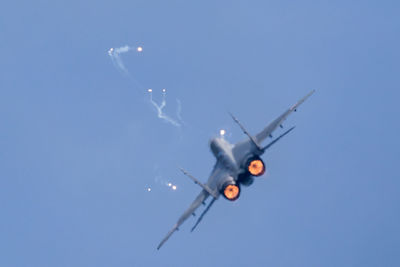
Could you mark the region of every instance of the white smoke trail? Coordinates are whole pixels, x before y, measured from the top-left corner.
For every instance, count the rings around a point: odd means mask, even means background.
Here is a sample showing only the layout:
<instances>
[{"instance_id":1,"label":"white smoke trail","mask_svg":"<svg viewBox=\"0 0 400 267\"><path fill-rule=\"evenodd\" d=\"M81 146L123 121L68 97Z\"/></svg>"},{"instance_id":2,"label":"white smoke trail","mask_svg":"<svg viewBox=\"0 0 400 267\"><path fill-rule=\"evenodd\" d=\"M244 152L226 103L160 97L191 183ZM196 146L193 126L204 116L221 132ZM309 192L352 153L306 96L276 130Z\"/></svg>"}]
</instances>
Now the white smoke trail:
<instances>
[{"instance_id":1,"label":"white smoke trail","mask_svg":"<svg viewBox=\"0 0 400 267\"><path fill-rule=\"evenodd\" d=\"M152 89L148 89L148 91L150 95L150 101L152 105L156 108L158 118L159 118L171 124L176 127L181 127L181 124L164 113L163 110L165 108L166 104L166 89L163 89L162 92L162 101L160 105L159 105L153 100L152 95Z\"/></svg>"},{"instance_id":2,"label":"white smoke trail","mask_svg":"<svg viewBox=\"0 0 400 267\"><path fill-rule=\"evenodd\" d=\"M134 84L137 89L143 90L145 87L140 84L128 70L125 66L122 60L121 54L126 53L130 51L134 51L134 50L140 53L144 50L142 46L135 47L126 45L118 48L111 48L108 50L108 54L110 57L115 67L129 78Z\"/></svg>"},{"instance_id":3,"label":"white smoke trail","mask_svg":"<svg viewBox=\"0 0 400 267\"><path fill-rule=\"evenodd\" d=\"M143 50L142 46L135 47L126 45L121 47L115 48L109 48L108 53L115 67L125 74L126 74L129 79L135 84L137 88L143 90L144 88L130 73L122 61L121 54L126 53L132 51L136 51L140 54ZM150 94L150 101L152 105L156 108L158 118L159 118L169 123L178 128L184 123L181 116L181 103L179 99L177 99L177 109L176 113L177 119L176 121L164 113L163 110L166 105L166 91L164 88L162 91L162 101L160 105L155 102L152 97L152 91L150 88L148 91Z\"/></svg>"},{"instance_id":4,"label":"white smoke trail","mask_svg":"<svg viewBox=\"0 0 400 267\"><path fill-rule=\"evenodd\" d=\"M124 64L120 56L120 54L125 53L133 49L133 48L130 47L126 45L126 46L121 47L117 48L110 48L108 52L108 55L111 57L112 61L116 67L120 69L123 72L127 74L129 74L129 73Z\"/></svg>"},{"instance_id":5,"label":"white smoke trail","mask_svg":"<svg viewBox=\"0 0 400 267\"><path fill-rule=\"evenodd\" d=\"M126 45L118 48L111 48L108 50L108 54L111 58L115 66L123 72L127 74L129 74L129 72L123 63L122 59L121 58L121 54L126 53L130 51L135 50L138 52L142 52L143 50L143 48L141 46L137 47L133 47Z\"/></svg>"},{"instance_id":6,"label":"white smoke trail","mask_svg":"<svg viewBox=\"0 0 400 267\"><path fill-rule=\"evenodd\" d=\"M156 167L154 168L157 173L154 177L154 181L150 183L147 183L144 188L147 192L152 192L154 188L156 190L165 189L165 187L169 190L174 191L178 190L179 186L173 180L175 179L166 179L160 172L159 174L158 166L154 166Z\"/></svg>"},{"instance_id":7,"label":"white smoke trail","mask_svg":"<svg viewBox=\"0 0 400 267\"><path fill-rule=\"evenodd\" d=\"M153 185L155 186L147 185L143 188L148 192L150 192L154 189L153 188L159 189L160 187L160 185L168 187L168 189L173 190L171 191L176 191L178 189L178 185L176 184L171 183L173 182L160 181L156 179L155 180L156 184Z\"/></svg>"},{"instance_id":8,"label":"white smoke trail","mask_svg":"<svg viewBox=\"0 0 400 267\"><path fill-rule=\"evenodd\" d=\"M177 111L176 113L177 117L181 124L184 124L184 122L181 116L182 107L181 105L181 101L178 99L176 99L177 103Z\"/></svg>"}]
</instances>

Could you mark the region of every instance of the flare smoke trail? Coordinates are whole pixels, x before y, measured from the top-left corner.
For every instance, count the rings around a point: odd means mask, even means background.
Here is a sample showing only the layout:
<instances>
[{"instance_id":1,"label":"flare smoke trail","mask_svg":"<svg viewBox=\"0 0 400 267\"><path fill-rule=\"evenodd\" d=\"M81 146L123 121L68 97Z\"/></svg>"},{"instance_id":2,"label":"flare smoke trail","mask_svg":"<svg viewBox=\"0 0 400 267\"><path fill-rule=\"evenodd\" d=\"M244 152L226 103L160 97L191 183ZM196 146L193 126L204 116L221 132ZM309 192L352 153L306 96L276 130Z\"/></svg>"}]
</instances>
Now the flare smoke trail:
<instances>
[{"instance_id":1,"label":"flare smoke trail","mask_svg":"<svg viewBox=\"0 0 400 267\"><path fill-rule=\"evenodd\" d=\"M126 46L121 47L117 48L110 48L108 52L108 54L111 58L115 66L121 70L123 72L127 74L129 74L129 73L124 64L120 56L120 54L128 52L131 50L135 49L134 48L126 45Z\"/></svg>"},{"instance_id":2,"label":"flare smoke trail","mask_svg":"<svg viewBox=\"0 0 400 267\"><path fill-rule=\"evenodd\" d=\"M153 100L152 95L152 89L148 89L148 91L150 95L150 101L152 105L156 108L158 118L162 119L167 122L179 128L180 126L181 128L181 124L164 113L163 110L165 108L166 104L166 89L162 89L162 101L160 105L159 105ZM179 108L180 110L180 105L178 105L178 110L180 113ZM181 115L177 116L180 117L180 116Z\"/></svg>"},{"instance_id":3,"label":"flare smoke trail","mask_svg":"<svg viewBox=\"0 0 400 267\"><path fill-rule=\"evenodd\" d=\"M176 114L178 119L181 123L182 124L184 124L184 122L181 116L181 112L182 108L181 105L181 101L178 99L176 99L177 103L177 110Z\"/></svg>"},{"instance_id":4,"label":"flare smoke trail","mask_svg":"<svg viewBox=\"0 0 400 267\"><path fill-rule=\"evenodd\" d=\"M130 51L136 51L140 54L143 50L142 46L135 47L126 45L118 48L111 48L108 50L108 54L110 57L115 67L130 78L138 89L142 89L146 88L144 87L133 77L125 66L122 60L121 55L121 54L126 53Z\"/></svg>"},{"instance_id":5,"label":"flare smoke trail","mask_svg":"<svg viewBox=\"0 0 400 267\"><path fill-rule=\"evenodd\" d=\"M132 82L134 82L137 88L142 90L145 88L133 77L125 66L120 55L132 51L136 51L140 54L143 50L143 46L134 47L126 45L121 47L115 48L109 48L108 53L115 67L125 74L130 78ZM183 121L180 114L181 112L181 103L177 98L177 113L176 111L177 120L173 119L164 113L163 110L166 105L166 91L164 88L162 91L162 101L160 105L153 101L152 95L152 91L150 88L148 91L150 94L150 101L152 105L157 109L157 117L169 123L178 128L183 124Z\"/></svg>"},{"instance_id":6,"label":"flare smoke trail","mask_svg":"<svg viewBox=\"0 0 400 267\"><path fill-rule=\"evenodd\" d=\"M154 179L154 180L151 184L147 184L144 188L145 190L149 192L153 191L153 189L157 190L161 189L165 189L166 186L168 189L169 190L175 191L179 189L181 187L172 180L175 180L170 178L166 179L166 178L160 171L158 166L156 164L154 167L154 171L158 174L155 174Z\"/></svg>"}]
</instances>

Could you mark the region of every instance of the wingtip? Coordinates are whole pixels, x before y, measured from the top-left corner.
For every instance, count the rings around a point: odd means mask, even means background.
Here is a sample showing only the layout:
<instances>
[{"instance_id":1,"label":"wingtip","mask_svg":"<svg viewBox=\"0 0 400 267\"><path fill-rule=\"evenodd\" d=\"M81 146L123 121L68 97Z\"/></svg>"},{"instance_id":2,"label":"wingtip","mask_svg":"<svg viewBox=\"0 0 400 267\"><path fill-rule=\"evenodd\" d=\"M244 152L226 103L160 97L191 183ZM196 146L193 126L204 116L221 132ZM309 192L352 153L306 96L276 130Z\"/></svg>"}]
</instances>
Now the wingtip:
<instances>
[{"instance_id":1,"label":"wingtip","mask_svg":"<svg viewBox=\"0 0 400 267\"><path fill-rule=\"evenodd\" d=\"M157 250L159 250L160 249L164 242L162 242L157 246Z\"/></svg>"},{"instance_id":2,"label":"wingtip","mask_svg":"<svg viewBox=\"0 0 400 267\"><path fill-rule=\"evenodd\" d=\"M173 228L169 231L165 238L163 239L157 247L157 250L159 250L162 246L170 237L177 229L178 231L178 224L175 224Z\"/></svg>"},{"instance_id":3,"label":"wingtip","mask_svg":"<svg viewBox=\"0 0 400 267\"><path fill-rule=\"evenodd\" d=\"M301 99L295 104L291 107L290 106L290 110L295 111L297 111L297 108L311 96L315 91L316 90L313 90L311 91L305 96Z\"/></svg>"},{"instance_id":4,"label":"wingtip","mask_svg":"<svg viewBox=\"0 0 400 267\"><path fill-rule=\"evenodd\" d=\"M310 91L304 98L305 99L309 97L310 96L315 93L316 90L314 89Z\"/></svg>"},{"instance_id":5,"label":"wingtip","mask_svg":"<svg viewBox=\"0 0 400 267\"><path fill-rule=\"evenodd\" d=\"M196 222L196 224L191 228L191 232L193 232L196 228L199 222L200 221Z\"/></svg>"},{"instance_id":6,"label":"wingtip","mask_svg":"<svg viewBox=\"0 0 400 267\"><path fill-rule=\"evenodd\" d=\"M157 250L159 250L162 246L164 242L162 242L164 241L160 242L158 246L157 245Z\"/></svg>"}]
</instances>

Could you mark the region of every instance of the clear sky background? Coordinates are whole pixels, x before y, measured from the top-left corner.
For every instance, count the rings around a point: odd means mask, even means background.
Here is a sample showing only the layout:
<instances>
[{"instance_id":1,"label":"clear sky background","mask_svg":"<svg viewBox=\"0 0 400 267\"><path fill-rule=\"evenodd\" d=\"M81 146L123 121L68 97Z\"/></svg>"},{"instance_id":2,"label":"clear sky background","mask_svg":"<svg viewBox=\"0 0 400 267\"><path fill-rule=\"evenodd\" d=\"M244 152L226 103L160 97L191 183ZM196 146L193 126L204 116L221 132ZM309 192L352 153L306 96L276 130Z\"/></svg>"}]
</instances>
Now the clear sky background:
<instances>
[{"instance_id":1,"label":"clear sky background","mask_svg":"<svg viewBox=\"0 0 400 267\"><path fill-rule=\"evenodd\" d=\"M400 5L397 1L79 1L5 1L0 8L0 198L0 266L333 266L400 266L399 100L400 96ZM155 248L201 189L180 173L177 167L181 165L202 181L207 180L215 161L208 147L208 140L217 135L220 129L227 129L227 140L235 142L245 138L226 112L232 111L254 134L313 88L317 92L285 122L286 128L296 124L296 129L270 149L263 157L269 172L243 191L239 200L232 203L221 198L208 213L194 233L189 232L196 219L190 218L158 252ZM181 102L184 124L180 129L158 119L146 91L136 87L131 78L116 69L107 53L110 47L143 45L143 53L123 53L122 58L131 75L146 88L153 88L155 101L161 101L161 88L167 88L167 114L175 116L178 98ZM174 192L166 185L169 181L178 186Z\"/></svg>"}]
</instances>

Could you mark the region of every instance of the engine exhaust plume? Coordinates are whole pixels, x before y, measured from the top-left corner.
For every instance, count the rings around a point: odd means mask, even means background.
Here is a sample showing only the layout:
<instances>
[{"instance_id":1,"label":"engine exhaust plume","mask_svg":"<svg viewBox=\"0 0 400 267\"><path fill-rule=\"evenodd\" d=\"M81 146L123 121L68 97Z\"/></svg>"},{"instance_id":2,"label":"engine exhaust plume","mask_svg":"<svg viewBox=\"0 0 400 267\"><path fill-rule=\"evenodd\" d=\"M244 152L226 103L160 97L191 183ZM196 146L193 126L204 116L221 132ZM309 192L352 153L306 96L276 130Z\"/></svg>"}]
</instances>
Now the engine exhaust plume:
<instances>
[{"instance_id":1,"label":"engine exhaust plume","mask_svg":"<svg viewBox=\"0 0 400 267\"><path fill-rule=\"evenodd\" d=\"M172 125L179 128L180 126L181 128L181 123L173 119L164 113L163 110L166 106L166 89L162 89L162 101L160 105L159 105L153 100L152 93L153 90L152 89L148 89L148 93L150 94L150 102L156 109L158 118L159 118ZM178 111L176 112L180 113L180 108L179 104L178 106ZM180 116L180 114L179 114L178 119Z\"/></svg>"}]
</instances>

